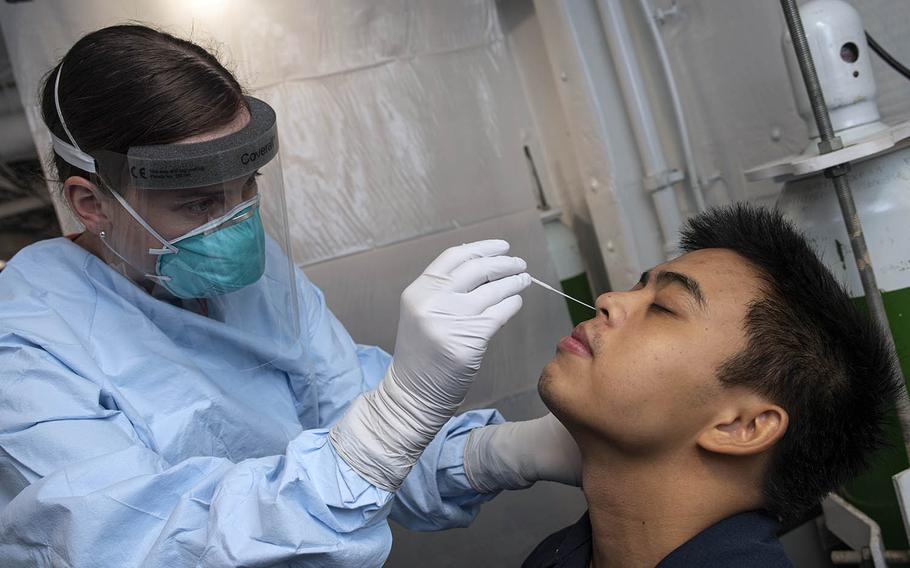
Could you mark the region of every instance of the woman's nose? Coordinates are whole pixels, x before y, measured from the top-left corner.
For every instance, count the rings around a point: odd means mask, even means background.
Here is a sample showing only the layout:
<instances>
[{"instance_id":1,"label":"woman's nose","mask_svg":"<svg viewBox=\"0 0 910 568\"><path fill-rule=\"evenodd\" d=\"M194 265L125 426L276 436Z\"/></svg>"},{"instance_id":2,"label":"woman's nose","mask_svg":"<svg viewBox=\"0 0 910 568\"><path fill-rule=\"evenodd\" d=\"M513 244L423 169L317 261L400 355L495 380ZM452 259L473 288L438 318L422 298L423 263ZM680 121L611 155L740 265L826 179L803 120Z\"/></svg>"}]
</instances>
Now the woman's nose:
<instances>
[{"instance_id":1,"label":"woman's nose","mask_svg":"<svg viewBox=\"0 0 910 568\"><path fill-rule=\"evenodd\" d=\"M225 201L224 214L230 211L244 202L243 196L240 194L235 194L227 194Z\"/></svg>"}]
</instances>

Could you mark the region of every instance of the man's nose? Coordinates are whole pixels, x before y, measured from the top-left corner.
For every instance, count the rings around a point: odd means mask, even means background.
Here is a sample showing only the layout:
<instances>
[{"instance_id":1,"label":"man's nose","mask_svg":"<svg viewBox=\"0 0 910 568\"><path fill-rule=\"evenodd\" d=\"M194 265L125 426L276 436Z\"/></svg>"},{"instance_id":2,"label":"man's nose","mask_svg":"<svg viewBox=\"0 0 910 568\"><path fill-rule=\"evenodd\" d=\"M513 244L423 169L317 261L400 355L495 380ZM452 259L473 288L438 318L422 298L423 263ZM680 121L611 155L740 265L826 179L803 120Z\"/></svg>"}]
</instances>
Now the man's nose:
<instances>
[{"instance_id":1,"label":"man's nose","mask_svg":"<svg viewBox=\"0 0 910 568\"><path fill-rule=\"evenodd\" d=\"M628 293L618 292L607 292L599 296L594 304L597 309L597 319L601 319L610 326L617 326L621 325L626 321L629 312L624 300L623 295Z\"/></svg>"}]
</instances>

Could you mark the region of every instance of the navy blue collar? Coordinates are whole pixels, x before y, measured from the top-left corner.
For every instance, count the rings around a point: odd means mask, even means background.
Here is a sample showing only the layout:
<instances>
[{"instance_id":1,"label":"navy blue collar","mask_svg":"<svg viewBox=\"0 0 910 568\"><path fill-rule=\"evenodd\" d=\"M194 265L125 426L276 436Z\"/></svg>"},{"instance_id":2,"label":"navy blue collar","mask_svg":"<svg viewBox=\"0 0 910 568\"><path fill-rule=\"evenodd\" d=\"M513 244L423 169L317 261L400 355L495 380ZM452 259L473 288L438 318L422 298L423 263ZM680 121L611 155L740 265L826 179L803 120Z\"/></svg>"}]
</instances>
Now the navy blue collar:
<instances>
[{"instance_id":1,"label":"navy blue collar","mask_svg":"<svg viewBox=\"0 0 910 568\"><path fill-rule=\"evenodd\" d=\"M667 555L655 568L726 568L733 566L740 568L792 568L792 564L786 555L777 537L779 525L776 519L761 511L749 511L732 516L709 527ZM542 542L524 562L523 568L586 568L591 558L592 550L592 531L589 517L587 512L577 523L553 534Z\"/></svg>"}]
</instances>

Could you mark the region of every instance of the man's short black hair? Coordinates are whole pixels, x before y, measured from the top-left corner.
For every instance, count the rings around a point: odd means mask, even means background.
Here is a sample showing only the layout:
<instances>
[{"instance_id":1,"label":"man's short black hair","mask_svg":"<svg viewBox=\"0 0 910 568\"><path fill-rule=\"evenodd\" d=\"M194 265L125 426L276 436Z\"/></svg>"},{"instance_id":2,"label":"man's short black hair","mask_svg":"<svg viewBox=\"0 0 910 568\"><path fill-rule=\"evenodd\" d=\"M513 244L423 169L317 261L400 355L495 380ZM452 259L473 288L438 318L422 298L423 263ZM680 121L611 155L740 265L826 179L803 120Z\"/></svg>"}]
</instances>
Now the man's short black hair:
<instances>
[{"instance_id":1,"label":"man's short black hair","mask_svg":"<svg viewBox=\"0 0 910 568\"><path fill-rule=\"evenodd\" d=\"M681 232L681 249L685 252L714 248L734 251L758 269L764 281L764 297L750 304L744 323L748 346L720 366L716 375L722 384L746 386L784 408L789 414L789 427L776 448L763 488L766 507L788 523L865 469L871 454L884 444L883 421L894 401L901 377L892 349L880 327L861 311L822 262L802 234L778 212L741 203L726 207L711 209L691 219Z\"/></svg>"}]
</instances>

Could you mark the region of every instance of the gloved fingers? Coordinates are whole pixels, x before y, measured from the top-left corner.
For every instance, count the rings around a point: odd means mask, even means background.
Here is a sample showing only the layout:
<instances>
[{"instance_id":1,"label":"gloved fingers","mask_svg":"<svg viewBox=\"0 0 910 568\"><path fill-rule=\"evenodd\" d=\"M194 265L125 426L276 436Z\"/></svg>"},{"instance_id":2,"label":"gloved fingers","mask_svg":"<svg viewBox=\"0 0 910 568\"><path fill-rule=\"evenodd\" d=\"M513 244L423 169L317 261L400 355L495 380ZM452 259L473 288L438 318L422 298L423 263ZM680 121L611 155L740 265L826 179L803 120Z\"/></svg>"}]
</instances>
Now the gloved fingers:
<instances>
[{"instance_id":1,"label":"gloved fingers","mask_svg":"<svg viewBox=\"0 0 910 568\"><path fill-rule=\"evenodd\" d=\"M490 321L495 322L496 326L493 333L497 331L519 312L523 304L523 300L521 296L517 295L513 295L484 310L482 315Z\"/></svg>"},{"instance_id":2,"label":"gloved fingers","mask_svg":"<svg viewBox=\"0 0 910 568\"><path fill-rule=\"evenodd\" d=\"M441 275L448 274L468 260L475 258L502 255L508 252L510 246L508 242L498 239L493 239L469 243L447 249L434 260L423 273Z\"/></svg>"},{"instance_id":3,"label":"gloved fingers","mask_svg":"<svg viewBox=\"0 0 910 568\"><path fill-rule=\"evenodd\" d=\"M496 305L508 298L517 295L528 287L531 283L529 274L524 273L504 278L485 284L466 294L462 295L466 309L471 313L483 313L489 308Z\"/></svg>"},{"instance_id":4,"label":"gloved fingers","mask_svg":"<svg viewBox=\"0 0 910 568\"><path fill-rule=\"evenodd\" d=\"M521 273L527 268L526 262L521 258L504 256L496 256L471 259L466 261L455 269L451 274L452 289L457 292L471 292L480 286L503 278Z\"/></svg>"}]
</instances>

